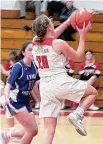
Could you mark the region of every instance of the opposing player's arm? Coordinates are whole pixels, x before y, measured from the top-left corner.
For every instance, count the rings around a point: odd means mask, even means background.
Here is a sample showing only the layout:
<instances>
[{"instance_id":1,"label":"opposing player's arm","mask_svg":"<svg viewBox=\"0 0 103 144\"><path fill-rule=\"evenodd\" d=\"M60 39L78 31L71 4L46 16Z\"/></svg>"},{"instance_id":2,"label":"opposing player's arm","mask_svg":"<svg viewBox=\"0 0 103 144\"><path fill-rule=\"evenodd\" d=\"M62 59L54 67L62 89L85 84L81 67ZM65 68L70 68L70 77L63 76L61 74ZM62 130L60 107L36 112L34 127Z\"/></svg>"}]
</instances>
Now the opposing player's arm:
<instances>
[{"instance_id":1,"label":"opposing player's arm","mask_svg":"<svg viewBox=\"0 0 103 144\"><path fill-rule=\"evenodd\" d=\"M22 72L22 68L21 68L20 64L15 64L15 65L12 70L10 76L8 77L8 81L7 82L4 90L4 94L6 102L10 101L9 100L9 95L11 87L13 87L14 86L16 81L20 76Z\"/></svg>"},{"instance_id":2,"label":"opposing player's arm","mask_svg":"<svg viewBox=\"0 0 103 144\"><path fill-rule=\"evenodd\" d=\"M68 43L63 40L57 39L59 40L54 40L53 43L53 47L55 51L59 54L61 53L65 55L65 56L70 58L72 61L76 61L79 62L84 60L84 55L85 57L84 52L83 50L79 51L81 50L79 49L84 49L79 47L84 45L83 44L81 45L79 44L78 48L79 50L75 51L72 47L68 45Z\"/></svg>"}]
</instances>

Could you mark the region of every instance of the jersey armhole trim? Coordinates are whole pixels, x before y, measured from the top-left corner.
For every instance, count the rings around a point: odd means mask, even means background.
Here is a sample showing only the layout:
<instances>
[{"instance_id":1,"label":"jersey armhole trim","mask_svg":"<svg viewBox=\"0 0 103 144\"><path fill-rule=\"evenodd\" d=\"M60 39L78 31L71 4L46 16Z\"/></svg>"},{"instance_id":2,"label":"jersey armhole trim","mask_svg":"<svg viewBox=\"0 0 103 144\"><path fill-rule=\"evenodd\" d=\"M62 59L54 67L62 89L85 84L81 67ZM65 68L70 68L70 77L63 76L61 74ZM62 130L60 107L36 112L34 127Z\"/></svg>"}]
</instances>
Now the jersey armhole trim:
<instances>
[{"instance_id":1,"label":"jersey armhole trim","mask_svg":"<svg viewBox=\"0 0 103 144\"><path fill-rule=\"evenodd\" d=\"M34 68L35 66L36 74L37 76L38 72L35 62L33 62Z\"/></svg>"},{"instance_id":2,"label":"jersey armhole trim","mask_svg":"<svg viewBox=\"0 0 103 144\"><path fill-rule=\"evenodd\" d=\"M17 63L21 66L22 70L22 73L18 79L20 79L23 75L23 68L21 63L19 62Z\"/></svg>"}]
</instances>

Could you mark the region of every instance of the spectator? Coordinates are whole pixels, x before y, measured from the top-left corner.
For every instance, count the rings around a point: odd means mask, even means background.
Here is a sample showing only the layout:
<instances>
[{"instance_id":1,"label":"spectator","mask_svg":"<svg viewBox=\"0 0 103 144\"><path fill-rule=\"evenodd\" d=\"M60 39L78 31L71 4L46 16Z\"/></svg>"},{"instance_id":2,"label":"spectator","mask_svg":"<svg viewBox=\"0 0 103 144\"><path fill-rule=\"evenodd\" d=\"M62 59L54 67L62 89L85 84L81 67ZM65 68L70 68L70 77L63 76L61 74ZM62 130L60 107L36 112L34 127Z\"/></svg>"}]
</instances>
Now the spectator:
<instances>
[{"instance_id":1,"label":"spectator","mask_svg":"<svg viewBox=\"0 0 103 144\"><path fill-rule=\"evenodd\" d=\"M65 7L65 4L61 1L52 1L48 2L47 11L48 9L48 15L49 17L53 17L54 20L59 20L59 16L60 16L62 12L64 7Z\"/></svg>"},{"instance_id":2,"label":"spectator","mask_svg":"<svg viewBox=\"0 0 103 144\"><path fill-rule=\"evenodd\" d=\"M23 19L21 18L25 18L25 15L27 20L28 19L34 19L35 15L36 17L40 16L41 3L42 1L41 0L37 1L32 0L30 1L27 0L23 1L19 0L21 10L21 14L20 18ZM32 15L28 15L26 16L26 12L32 12Z\"/></svg>"},{"instance_id":3,"label":"spectator","mask_svg":"<svg viewBox=\"0 0 103 144\"><path fill-rule=\"evenodd\" d=\"M19 0L20 6L20 19L24 19L26 14L25 7L26 9L26 1L25 0L23 1Z\"/></svg>"},{"instance_id":4,"label":"spectator","mask_svg":"<svg viewBox=\"0 0 103 144\"><path fill-rule=\"evenodd\" d=\"M64 1L65 6L63 11L62 12L60 16L60 21L63 22L68 19L68 18L72 13L72 11L73 13L76 9L73 4L73 1L70 1L66 0L68 1Z\"/></svg>"},{"instance_id":5,"label":"spectator","mask_svg":"<svg viewBox=\"0 0 103 144\"><path fill-rule=\"evenodd\" d=\"M5 68L7 71L12 69L13 66L16 62L18 58L18 56L17 51L13 50L11 50L8 57L8 61L5 65Z\"/></svg>"},{"instance_id":6,"label":"spectator","mask_svg":"<svg viewBox=\"0 0 103 144\"><path fill-rule=\"evenodd\" d=\"M93 51L89 50L87 52L86 50L85 57L85 61L79 65L79 70L80 80L88 81L88 83L89 83L97 89L99 85L98 83L98 79L100 75L101 71L100 73L100 66L98 62L96 62L93 54ZM89 109L92 110L97 110L100 108L98 107L93 104L92 104Z\"/></svg>"},{"instance_id":7,"label":"spectator","mask_svg":"<svg viewBox=\"0 0 103 144\"><path fill-rule=\"evenodd\" d=\"M73 12L77 9L74 7L74 5L73 1L70 1L66 0L65 2L64 0L65 7L63 11L60 16L60 21L61 23L68 19L68 16L69 18L72 13ZM60 38L66 41L75 41L75 40L72 35L77 32L76 31L71 25L69 26L68 27L68 28L63 32L59 38Z\"/></svg>"}]
</instances>

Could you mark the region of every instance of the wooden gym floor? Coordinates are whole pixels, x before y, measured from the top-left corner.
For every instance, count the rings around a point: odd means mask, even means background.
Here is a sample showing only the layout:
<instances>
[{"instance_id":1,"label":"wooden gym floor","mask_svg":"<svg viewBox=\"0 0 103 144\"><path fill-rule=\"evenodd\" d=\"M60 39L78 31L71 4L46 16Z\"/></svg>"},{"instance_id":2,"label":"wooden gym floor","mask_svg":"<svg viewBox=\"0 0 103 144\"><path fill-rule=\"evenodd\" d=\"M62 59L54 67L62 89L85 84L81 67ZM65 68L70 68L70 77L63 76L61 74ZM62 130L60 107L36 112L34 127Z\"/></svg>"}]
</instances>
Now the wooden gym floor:
<instances>
[{"instance_id":1,"label":"wooden gym floor","mask_svg":"<svg viewBox=\"0 0 103 144\"><path fill-rule=\"evenodd\" d=\"M103 112L98 113L98 112L91 113L89 117L89 115L85 117L84 122L85 126L87 130L88 134L86 137L81 136L76 132L74 128L68 121L66 117L67 113L67 112L64 111L61 115L65 115L63 116L59 116L58 118L58 122L54 139L53 144L103 144ZM44 131L43 120L38 118L38 115L35 115L38 126L39 131L38 135L34 138L31 144L41 144L42 142L42 136ZM1 123L0 131L6 129L5 115L3 114L0 115ZM10 141L9 144L20 144L20 142ZM21 127L20 124L19 125L17 121L15 121L15 125L17 128Z\"/></svg>"}]
</instances>

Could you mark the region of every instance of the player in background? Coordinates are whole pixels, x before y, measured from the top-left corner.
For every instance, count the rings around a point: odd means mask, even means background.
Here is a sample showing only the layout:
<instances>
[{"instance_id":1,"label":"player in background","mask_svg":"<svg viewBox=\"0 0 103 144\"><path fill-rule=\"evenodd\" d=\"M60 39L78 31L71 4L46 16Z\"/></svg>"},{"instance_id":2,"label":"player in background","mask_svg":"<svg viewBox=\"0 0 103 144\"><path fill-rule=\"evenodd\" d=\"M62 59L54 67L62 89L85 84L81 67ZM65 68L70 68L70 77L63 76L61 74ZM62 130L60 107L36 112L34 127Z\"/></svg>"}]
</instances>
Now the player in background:
<instances>
[{"instance_id":1,"label":"player in background","mask_svg":"<svg viewBox=\"0 0 103 144\"><path fill-rule=\"evenodd\" d=\"M31 94L31 92L36 81L36 77L38 73L38 70L34 62L33 63L32 49L33 45L31 41L29 42L24 43L20 51L19 57L19 61L15 64L8 79L7 83L5 87L4 93L5 97L5 105L7 105L9 111L18 121L23 127L22 129L12 131L8 131L0 133L0 136L6 143L8 139L12 137L22 137L21 142L21 144L30 144L34 136L36 136L38 132L36 121L29 103L29 97Z\"/></svg>"},{"instance_id":2,"label":"player in background","mask_svg":"<svg viewBox=\"0 0 103 144\"><path fill-rule=\"evenodd\" d=\"M1 80L1 76L0 79L0 108L3 108L4 102L4 89L5 85L3 81ZM11 71L7 71L1 63L0 66L0 74L2 74L6 76L9 76L10 72Z\"/></svg>"},{"instance_id":3,"label":"player in background","mask_svg":"<svg viewBox=\"0 0 103 144\"><path fill-rule=\"evenodd\" d=\"M5 69L9 71L11 71L16 62L17 62L18 58L18 51L16 50L11 50L7 59L7 62L5 64ZM5 116L6 120L7 128L14 128L15 123L14 118L14 116L9 113L7 106L6 107L6 118Z\"/></svg>"},{"instance_id":4,"label":"player in background","mask_svg":"<svg viewBox=\"0 0 103 144\"><path fill-rule=\"evenodd\" d=\"M40 93L41 99L40 108L40 112L39 114L40 118L44 118L44 134L42 142L44 144L51 144L55 133L55 129L57 124L57 118L59 114L61 107L61 100L66 99L77 102L79 102L79 104L78 108L74 111L67 117L75 127L78 132L82 135L87 135L87 133L82 122L83 118L84 111L86 111L95 100L97 96L97 92L95 88L90 85L86 82L78 80L68 76L65 68L65 64L68 57L72 60L75 61L83 61L85 56L85 38L86 34L90 28L91 27L91 23L89 22L87 26L85 28L85 22L82 29L77 28L78 33L79 31L80 38L78 48L76 52L72 47L68 45L66 41L60 39L56 39L57 37L63 29L63 26L67 26L70 21L70 19L69 19L62 24L58 29L59 29L58 33L56 33L57 31L55 30L53 25L51 21L47 16L43 15L42 15L36 19L33 23L33 31L35 31L36 36L33 40L34 47L33 48L33 54L34 60L38 68L40 79Z\"/></svg>"},{"instance_id":5,"label":"player in background","mask_svg":"<svg viewBox=\"0 0 103 144\"><path fill-rule=\"evenodd\" d=\"M7 59L7 62L5 64L5 69L7 70L11 70L14 64L17 62L18 58L18 51L14 50L11 50Z\"/></svg>"}]
</instances>

